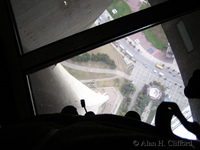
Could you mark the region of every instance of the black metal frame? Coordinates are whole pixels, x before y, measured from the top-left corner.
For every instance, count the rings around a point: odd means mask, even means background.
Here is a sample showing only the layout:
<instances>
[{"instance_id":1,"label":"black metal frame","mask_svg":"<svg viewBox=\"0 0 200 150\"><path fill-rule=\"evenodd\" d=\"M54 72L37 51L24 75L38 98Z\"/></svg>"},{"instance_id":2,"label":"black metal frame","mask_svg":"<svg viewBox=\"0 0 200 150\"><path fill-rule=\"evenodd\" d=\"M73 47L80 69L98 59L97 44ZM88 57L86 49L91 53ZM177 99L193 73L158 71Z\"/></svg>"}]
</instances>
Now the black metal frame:
<instances>
[{"instance_id":1,"label":"black metal frame","mask_svg":"<svg viewBox=\"0 0 200 150\"><path fill-rule=\"evenodd\" d=\"M187 1L171 0L132 14L84 31L50 44L37 49L28 53L21 55L21 47L20 40L17 29L14 16L12 10L10 3L5 0L0 2L1 10L1 16L2 20L4 20L1 24L1 40L3 41L4 51L6 57L8 70L9 70L10 79L12 83L12 89L14 92L15 101L18 105L20 114L21 114L22 118L33 115L34 111L31 101L31 95L28 90L29 88L28 84L27 75L34 72L69 58L113 41L119 39L148 28L162 23L180 16L199 9L200 8L199 1L194 0L189 2ZM20 91L18 87L19 87L20 85Z\"/></svg>"}]
</instances>

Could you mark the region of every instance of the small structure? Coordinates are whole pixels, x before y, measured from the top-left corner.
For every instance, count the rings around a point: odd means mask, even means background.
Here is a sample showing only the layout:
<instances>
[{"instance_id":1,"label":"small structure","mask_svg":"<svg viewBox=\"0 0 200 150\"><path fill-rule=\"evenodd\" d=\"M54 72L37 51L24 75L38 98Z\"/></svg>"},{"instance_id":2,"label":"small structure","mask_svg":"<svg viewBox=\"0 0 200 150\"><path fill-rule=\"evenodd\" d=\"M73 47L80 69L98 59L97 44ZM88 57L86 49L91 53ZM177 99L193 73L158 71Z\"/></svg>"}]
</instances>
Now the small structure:
<instances>
[{"instance_id":1,"label":"small structure","mask_svg":"<svg viewBox=\"0 0 200 150\"><path fill-rule=\"evenodd\" d=\"M162 92L159 87L155 86L151 86L147 89L147 93L149 97L153 100L159 100L161 98L162 94Z\"/></svg>"},{"instance_id":2,"label":"small structure","mask_svg":"<svg viewBox=\"0 0 200 150\"><path fill-rule=\"evenodd\" d=\"M129 58L125 56L123 59L127 66L128 65L131 63L131 62Z\"/></svg>"},{"instance_id":3,"label":"small structure","mask_svg":"<svg viewBox=\"0 0 200 150\"><path fill-rule=\"evenodd\" d=\"M174 57L174 55L171 47L169 43L168 45L165 56L166 58L170 58L173 59Z\"/></svg>"},{"instance_id":4,"label":"small structure","mask_svg":"<svg viewBox=\"0 0 200 150\"><path fill-rule=\"evenodd\" d=\"M112 12L114 15L118 13L119 12L115 9L112 9Z\"/></svg>"},{"instance_id":5,"label":"small structure","mask_svg":"<svg viewBox=\"0 0 200 150\"><path fill-rule=\"evenodd\" d=\"M134 68L134 66L131 62L127 67L127 70L130 70Z\"/></svg>"}]
</instances>

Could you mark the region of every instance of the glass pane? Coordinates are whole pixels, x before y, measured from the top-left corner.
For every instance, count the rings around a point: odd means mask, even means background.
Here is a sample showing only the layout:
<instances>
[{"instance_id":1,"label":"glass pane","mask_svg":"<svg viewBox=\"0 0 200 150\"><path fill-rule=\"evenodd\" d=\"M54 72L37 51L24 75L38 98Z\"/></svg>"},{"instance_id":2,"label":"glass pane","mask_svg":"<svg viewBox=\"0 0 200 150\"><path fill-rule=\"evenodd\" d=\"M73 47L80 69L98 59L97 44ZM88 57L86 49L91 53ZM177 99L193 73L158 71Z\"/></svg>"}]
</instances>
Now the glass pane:
<instances>
[{"instance_id":1,"label":"glass pane","mask_svg":"<svg viewBox=\"0 0 200 150\"><path fill-rule=\"evenodd\" d=\"M154 125L155 114L158 106L162 101L176 102L184 115L189 121L193 121L188 100L184 94L184 84L177 64L178 60L182 67L183 77L186 77L185 72L191 68L183 67L182 56L187 51L187 47L184 47L184 43L177 25L180 19L176 19L143 31L116 41L75 57L64 61L30 75L31 86L36 108L38 114L61 112L62 108L68 105L72 105L76 107L80 115L84 115L85 111L81 106L80 100L85 99L87 111L92 111L96 114L103 114L107 113L120 115L124 116L129 111L136 111L140 116L142 121ZM198 46L198 40L196 40L187 23L187 18L182 17L185 28L190 36L194 46ZM175 117L172 120L172 126L173 132L181 136L180 131L182 127ZM110 19L109 17L102 16L94 22L96 25L101 24L102 20ZM174 52L176 54L177 62L174 56ZM196 137L192 136L190 137L194 139ZM194 64L196 62L190 62Z\"/></svg>"},{"instance_id":2,"label":"glass pane","mask_svg":"<svg viewBox=\"0 0 200 150\"><path fill-rule=\"evenodd\" d=\"M112 20L117 18L122 17L140 10L150 7L150 5L147 0L142 1L140 0L103 0L99 1L97 6L96 1L92 0L87 0L87 2L83 0L72 0L74 1L66 0L42 0L44 1L33 0L29 1L25 0L11 0L12 5L20 36L23 48L24 53L26 53L48 44L64 38L79 32Z\"/></svg>"},{"instance_id":3,"label":"glass pane","mask_svg":"<svg viewBox=\"0 0 200 150\"><path fill-rule=\"evenodd\" d=\"M96 114L115 114L124 116L129 111L136 111L140 116L142 121L154 125L154 122L156 110L159 104L164 101L176 102L182 111L187 107L187 109L190 114L190 120L192 118L188 100L184 95L184 84L170 44L163 30L161 25L159 25L127 37L100 47L88 52L72 58L45 69L37 72L30 75L32 90L35 100L37 114L61 112L62 108L68 105L72 105L76 107L80 115L84 115L85 111L81 106L80 100L84 99L86 103L86 107L88 111L92 111Z\"/></svg>"}]
</instances>

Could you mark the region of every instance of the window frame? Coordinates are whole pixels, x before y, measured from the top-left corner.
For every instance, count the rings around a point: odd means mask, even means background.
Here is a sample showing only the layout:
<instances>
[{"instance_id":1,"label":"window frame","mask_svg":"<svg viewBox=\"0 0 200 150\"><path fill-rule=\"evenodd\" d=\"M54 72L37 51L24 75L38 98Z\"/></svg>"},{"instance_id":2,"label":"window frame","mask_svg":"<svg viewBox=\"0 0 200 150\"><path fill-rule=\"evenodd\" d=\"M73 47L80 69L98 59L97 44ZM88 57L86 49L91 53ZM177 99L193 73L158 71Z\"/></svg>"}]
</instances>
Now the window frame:
<instances>
[{"instance_id":1,"label":"window frame","mask_svg":"<svg viewBox=\"0 0 200 150\"><path fill-rule=\"evenodd\" d=\"M55 64L62 61L77 55L88 51L111 42L146 29L165 22L176 18L199 9L200 8L198 0L188 3L183 0L181 6L179 1L174 0L165 2L140 11L126 16L101 25L81 32L52 43L47 45L25 54L22 53L22 48L16 24L15 19L10 1L4 0L0 2L1 10L1 16L2 20L4 20L1 24L1 36L4 53L6 57L6 64L9 69L9 78L11 82L11 87L14 94L14 100L20 115L23 118L29 117L35 115L33 99L31 95L30 86L28 75L39 70Z\"/></svg>"}]
</instances>

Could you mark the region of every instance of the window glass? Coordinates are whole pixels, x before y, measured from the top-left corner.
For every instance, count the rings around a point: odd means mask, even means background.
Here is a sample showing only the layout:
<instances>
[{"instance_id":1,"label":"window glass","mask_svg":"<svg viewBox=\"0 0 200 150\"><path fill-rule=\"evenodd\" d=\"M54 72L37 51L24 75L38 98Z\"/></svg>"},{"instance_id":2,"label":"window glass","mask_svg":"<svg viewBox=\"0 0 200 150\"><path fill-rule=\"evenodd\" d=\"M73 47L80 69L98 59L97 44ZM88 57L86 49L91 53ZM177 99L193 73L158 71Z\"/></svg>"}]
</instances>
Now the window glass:
<instances>
[{"instance_id":1,"label":"window glass","mask_svg":"<svg viewBox=\"0 0 200 150\"><path fill-rule=\"evenodd\" d=\"M72 105L76 107L79 114L84 115L85 111L81 106L80 100L84 98L87 110L92 111L96 114L115 114L123 116L129 111L136 111L140 116L142 121L154 125L155 114L158 106L161 102L176 102L183 113L187 108L187 119L192 119L192 117L188 101L184 94L184 86L180 72L170 44L165 34L161 25L159 25L154 27L113 42L69 59L37 72L30 75L33 96L35 100L36 109L38 114L61 112L62 108L68 105ZM176 133L180 123L176 122L177 118L175 121L172 121L172 126Z\"/></svg>"},{"instance_id":2,"label":"window glass","mask_svg":"<svg viewBox=\"0 0 200 150\"><path fill-rule=\"evenodd\" d=\"M15 1L17 0L11 0L11 2L19 33L24 53L29 52L43 46L59 40L72 35L79 32L104 23L127 15L141 10L150 7L150 3L146 0L140 1L142 0L103 0L99 1L97 6L96 1L92 0L87 0L87 2L83 0L79 1L79 0L42 0L43 1L33 0L29 1L25 0Z\"/></svg>"},{"instance_id":3,"label":"window glass","mask_svg":"<svg viewBox=\"0 0 200 150\"><path fill-rule=\"evenodd\" d=\"M173 51L174 46L171 46L170 42L171 40L167 38L161 25L153 27L113 42L69 59L29 75L35 107L37 114L54 113L59 113L66 105L72 105L76 107L79 114L84 115L85 111L81 106L80 100L84 98L87 110L92 111L96 114L115 114L124 116L129 111L136 111L140 116L142 121L154 125L156 109L161 102L176 102L187 119L191 121L192 117L189 105L188 100L184 95L184 85ZM16 2L11 0L23 47L25 53L81 31L107 22L124 16L137 11L150 7L149 1L131 0L115 0L106 4L102 4L102 9L96 14L91 16L85 20L80 16L84 21L80 23L80 19L72 18L82 12L77 9L73 11L77 5L79 1L47 1L32 1L32 4L26 1ZM176 118L173 118L172 123L173 132L181 136L182 128ZM86 6L89 14L96 8L83 4L81 0L79 7ZM50 11L45 12L46 8Z\"/></svg>"}]
</instances>

